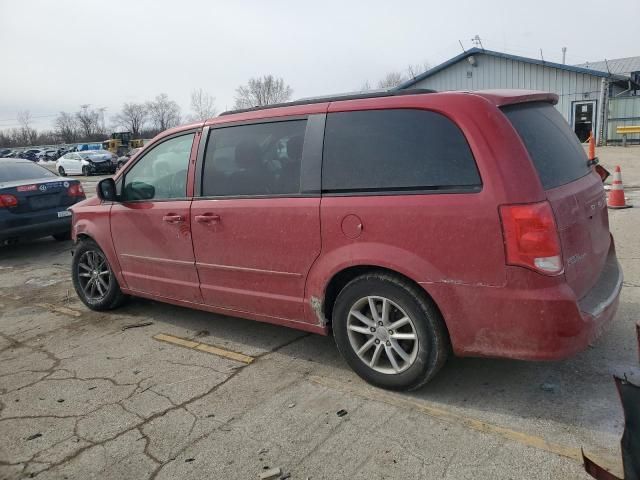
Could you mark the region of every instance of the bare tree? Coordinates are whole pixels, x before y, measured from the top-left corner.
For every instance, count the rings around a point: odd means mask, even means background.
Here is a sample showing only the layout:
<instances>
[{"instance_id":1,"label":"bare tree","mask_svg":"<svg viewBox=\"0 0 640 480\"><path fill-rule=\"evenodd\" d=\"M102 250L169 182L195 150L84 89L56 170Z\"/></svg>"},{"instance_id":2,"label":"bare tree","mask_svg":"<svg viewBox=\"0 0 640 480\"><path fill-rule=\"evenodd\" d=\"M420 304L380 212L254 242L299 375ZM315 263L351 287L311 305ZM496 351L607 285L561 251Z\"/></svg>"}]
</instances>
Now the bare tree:
<instances>
[{"instance_id":1,"label":"bare tree","mask_svg":"<svg viewBox=\"0 0 640 480\"><path fill-rule=\"evenodd\" d=\"M84 104L79 111L75 113L78 126L83 137L88 140L95 136L99 129L100 112L89 108L90 104Z\"/></svg>"},{"instance_id":2,"label":"bare tree","mask_svg":"<svg viewBox=\"0 0 640 480\"><path fill-rule=\"evenodd\" d=\"M367 80L360 86L359 90L365 92L373 89L369 81Z\"/></svg>"},{"instance_id":3,"label":"bare tree","mask_svg":"<svg viewBox=\"0 0 640 480\"><path fill-rule=\"evenodd\" d=\"M31 127L32 119L30 112L28 110L24 110L17 113L17 120L20 125L20 132L21 142L25 145L30 145L35 143L37 139L37 131Z\"/></svg>"},{"instance_id":4,"label":"bare tree","mask_svg":"<svg viewBox=\"0 0 640 480\"><path fill-rule=\"evenodd\" d=\"M60 112L55 121L55 134L65 143L72 143L78 140L78 122L75 115L64 112Z\"/></svg>"},{"instance_id":5,"label":"bare tree","mask_svg":"<svg viewBox=\"0 0 640 480\"><path fill-rule=\"evenodd\" d=\"M147 102L147 108L151 122L156 130L163 131L169 128L176 126L180 123L180 106L174 101L169 99L168 95L164 93L156 96L154 101Z\"/></svg>"},{"instance_id":6,"label":"bare tree","mask_svg":"<svg viewBox=\"0 0 640 480\"><path fill-rule=\"evenodd\" d=\"M194 121L203 121L216 116L215 98L200 88L191 92L191 108L195 114L190 117Z\"/></svg>"},{"instance_id":7,"label":"bare tree","mask_svg":"<svg viewBox=\"0 0 640 480\"><path fill-rule=\"evenodd\" d=\"M247 84L240 86L236 89L235 104L235 108L248 108L269 105L284 102L290 99L293 92L292 88L281 78L276 78L272 75L266 75L261 78L250 78Z\"/></svg>"},{"instance_id":8,"label":"bare tree","mask_svg":"<svg viewBox=\"0 0 640 480\"><path fill-rule=\"evenodd\" d=\"M142 103L132 103L124 103L122 109L113 119L117 125L131 131L134 138L140 138L140 133L144 127L149 115L149 113L146 105Z\"/></svg>"},{"instance_id":9,"label":"bare tree","mask_svg":"<svg viewBox=\"0 0 640 480\"><path fill-rule=\"evenodd\" d=\"M431 67L429 62L425 61L417 64L412 64L408 65L407 70L407 74L410 79L414 78L430 69Z\"/></svg>"},{"instance_id":10,"label":"bare tree","mask_svg":"<svg viewBox=\"0 0 640 480\"><path fill-rule=\"evenodd\" d=\"M393 72L389 72L378 82L377 87L381 89L386 89L395 87L399 85L404 82L406 78L403 73L395 71L391 71Z\"/></svg>"}]
</instances>

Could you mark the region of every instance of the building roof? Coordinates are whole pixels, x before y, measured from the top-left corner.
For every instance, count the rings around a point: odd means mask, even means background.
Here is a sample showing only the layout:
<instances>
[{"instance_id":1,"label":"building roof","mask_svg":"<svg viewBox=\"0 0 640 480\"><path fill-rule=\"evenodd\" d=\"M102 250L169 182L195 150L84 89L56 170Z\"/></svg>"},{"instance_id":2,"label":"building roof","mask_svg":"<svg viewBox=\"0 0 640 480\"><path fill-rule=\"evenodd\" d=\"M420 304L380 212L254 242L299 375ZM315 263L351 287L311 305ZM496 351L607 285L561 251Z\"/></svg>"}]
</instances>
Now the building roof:
<instances>
[{"instance_id":1,"label":"building roof","mask_svg":"<svg viewBox=\"0 0 640 480\"><path fill-rule=\"evenodd\" d=\"M628 76L633 72L640 72L640 56L636 56L634 57L628 57L616 59L591 62L587 62L587 63L576 65L577 67L595 70Z\"/></svg>"},{"instance_id":2,"label":"building roof","mask_svg":"<svg viewBox=\"0 0 640 480\"><path fill-rule=\"evenodd\" d=\"M611 78L615 80L629 80L624 76L620 75L600 70L551 62L508 54L500 52L474 47L427 71L401 84L395 88L402 89L408 88L420 81L429 77L470 56L483 54L506 59L555 68L562 70L568 71L600 77Z\"/></svg>"}]
</instances>

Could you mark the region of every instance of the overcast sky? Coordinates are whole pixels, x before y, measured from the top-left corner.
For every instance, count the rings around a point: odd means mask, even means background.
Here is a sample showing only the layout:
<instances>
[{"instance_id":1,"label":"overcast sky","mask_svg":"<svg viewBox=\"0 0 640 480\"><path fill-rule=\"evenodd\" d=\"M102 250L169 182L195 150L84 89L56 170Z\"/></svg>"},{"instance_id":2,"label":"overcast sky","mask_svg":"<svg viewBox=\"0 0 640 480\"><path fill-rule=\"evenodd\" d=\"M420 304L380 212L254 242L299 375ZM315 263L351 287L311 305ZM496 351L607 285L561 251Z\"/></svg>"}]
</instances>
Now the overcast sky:
<instances>
[{"instance_id":1,"label":"overcast sky","mask_svg":"<svg viewBox=\"0 0 640 480\"><path fill-rule=\"evenodd\" d=\"M473 35L480 34L485 48L539 58L541 47L546 61L561 61L561 48L567 45L567 64L640 55L638 36L639 1L623 2L608 16L606 2L589 0L571 1L423 1L275 0L236 1L45 0L0 0L0 129L16 126L16 111L29 110L40 128L49 128L58 111L76 111L81 103L106 108L107 119L116 113L124 102L149 100L162 91L180 104L183 114L189 113L190 90L200 87L216 97L218 111L232 107L236 87L252 77L270 73L284 78L293 88L295 98L357 90L366 80L373 85L388 71L405 69L408 64L428 62L433 66L461 52L459 40L469 49Z\"/></svg>"}]
</instances>

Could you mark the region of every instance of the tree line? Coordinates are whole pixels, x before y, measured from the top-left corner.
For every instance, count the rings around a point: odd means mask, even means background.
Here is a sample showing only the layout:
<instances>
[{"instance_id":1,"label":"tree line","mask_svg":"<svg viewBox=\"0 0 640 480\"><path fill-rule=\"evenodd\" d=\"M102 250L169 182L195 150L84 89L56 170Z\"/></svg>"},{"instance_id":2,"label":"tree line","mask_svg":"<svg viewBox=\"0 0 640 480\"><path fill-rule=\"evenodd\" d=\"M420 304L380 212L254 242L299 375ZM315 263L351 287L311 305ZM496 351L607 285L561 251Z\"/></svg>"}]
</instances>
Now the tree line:
<instances>
[{"instance_id":1,"label":"tree line","mask_svg":"<svg viewBox=\"0 0 640 480\"><path fill-rule=\"evenodd\" d=\"M131 132L134 138L150 138L167 129L185 123L201 121L217 116L215 98L201 88L191 91L191 112L183 117L179 104L163 92L151 100L144 102L125 102L117 113L110 118L110 123L107 128L103 108L94 108L89 104L84 104L75 112L59 112L53 123L53 129L39 131L33 127L33 118L29 111L22 111L17 114L18 128L0 130L0 147L15 147L64 143L92 142L105 140L112 131L122 130ZM234 109L243 109L285 102L291 99L294 90L283 79L272 75L265 75L261 77L250 78L246 84L237 87L234 98ZM393 88L427 70L429 64L425 63L416 65L411 65L404 71L391 71L376 83L376 88L382 89ZM363 91L371 90L372 87L367 80L359 89Z\"/></svg>"}]
</instances>

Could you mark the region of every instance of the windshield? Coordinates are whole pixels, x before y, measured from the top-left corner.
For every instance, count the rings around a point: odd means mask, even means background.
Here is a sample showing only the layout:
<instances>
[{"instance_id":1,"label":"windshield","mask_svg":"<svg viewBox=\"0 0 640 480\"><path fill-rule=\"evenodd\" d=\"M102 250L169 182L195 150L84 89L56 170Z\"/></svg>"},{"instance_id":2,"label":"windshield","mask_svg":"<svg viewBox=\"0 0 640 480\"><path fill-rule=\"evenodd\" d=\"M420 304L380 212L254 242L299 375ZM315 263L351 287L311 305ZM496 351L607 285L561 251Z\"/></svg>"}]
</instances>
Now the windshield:
<instances>
[{"instance_id":1,"label":"windshield","mask_svg":"<svg viewBox=\"0 0 640 480\"><path fill-rule=\"evenodd\" d=\"M107 155L111 155L111 152L104 150L91 150L93 151L89 151L81 152L80 155L84 158L89 158L97 156Z\"/></svg>"},{"instance_id":2,"label":"windshield","mask_svg":"<svg viewBox=\"0 0 640 480\"><path fill-rule=\"evenodd\" d=\"M38 179L46 177L56 177L55 174L45 168L33 163L2 163L0 170L0 182L11 182L23 180L29 180Z\"/></svg>"}]
</instances>

